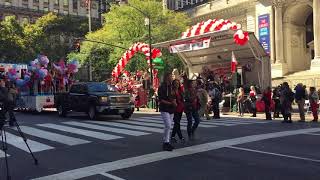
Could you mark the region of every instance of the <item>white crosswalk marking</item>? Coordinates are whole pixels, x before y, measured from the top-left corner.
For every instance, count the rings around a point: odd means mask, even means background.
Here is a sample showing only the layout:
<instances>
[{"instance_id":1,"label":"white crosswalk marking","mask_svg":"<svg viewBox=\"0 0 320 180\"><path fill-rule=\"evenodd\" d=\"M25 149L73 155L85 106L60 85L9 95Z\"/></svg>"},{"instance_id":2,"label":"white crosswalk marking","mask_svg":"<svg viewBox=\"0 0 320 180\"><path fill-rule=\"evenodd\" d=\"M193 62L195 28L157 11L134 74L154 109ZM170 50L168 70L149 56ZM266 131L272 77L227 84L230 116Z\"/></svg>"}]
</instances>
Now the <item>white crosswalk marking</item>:
<instances>
[{"instance_id":1,"label":"white crosswalk marking","mask_svg":"<svg viewBox=\"0 0 320 180\"><path fill-rule=\"evenodd\" d=\"M163 124L163 123L162 121L151 119L153 120L142 119L138 118L140 119L136 118L131 118L131 120L142 122L148 122L146 123L150 122L154 123ZM199 127L209 128L216 127L218 127L213 125L200 124L199 123ZM181 122L179 123L183 126L187 126L187 122Z\"/></svg>"},{"instance_id":2,"label":"white crosswalk marking","mask_svg":"<svg viewBox=\"0 0 320 180\"><path fill-rule=\"evenodd\" d=\"M81 129L70 127L62 125L58 125L49 123L45 124L36 124L39 126L53 129L61 131L63 131L71 133L77 134L94 138L104 140L110 140L122 138L123 137L119 136L108 134L92 131Z\"/></svg>"},{"instance_id":3,"label":"white crosswalk marking","mask_svg":"<svg viewBox=\"0 0 320 180\"><path fill-rule=\"evenodd\" d=\"M70 122L63 122L63 124L73 125L75 126L82 127L86 128L99 130L112 132L120 134L124 134L134 136L138 136L150 134L150 133L136 131L124 129L116 128L109 127L96 125L92 124L77 122L72 121Z\"/></svg>"},{"instance_id":4,"label":"white crosswalk marking","mask_svg":"<svg viewBox=\"0 0 320 180\"><path fill-rule=\"evenodd\" d=\"M163 133L163 129L154 128L142 126L138 126L125 124L121 123L111 122L95 121L86 121L90 123L92 122L92 123L105 125L118 127L132 129L146 131L152 132Z\"/></svg>"},{"instance_id":5,"label":"white crosswalk marking","mask_svg":"<svg viewBox=\"0 0 320 180\"><path fill-rule=\"evenodd\" d=\"M124 123L139 125L144 126L145 126L157 127L164 128L164 125L163 124L159 124L150 122L143 122L129 121L120 121ZM182 130L186 130L187 128L185 126L181 126L181 128Z\"/></svg>"},{"instance_id":6,"label":"white crosswalk marking","mask_svg":"<svg viewBox=\"0 0 320 180\"><path fill-rule=\"evenodd\" d=\"M224 123L216 122L218 123L212 122L205 122L201 121L200 124L201 126L199 127L207 126L216 127L217 125L224 126L233 126L237 124L227 123L229 122ZM187 124L187 122L186 118L184 118L181 120L181 124ZM161 117L157 118L152 118L152 120L160 121L161 119ZM147 120L147 118L140 118L143 119Z\"/></svg>"},{"instance_id":7,"label":"white crosswalk marking","mask_svg":"<svg viewBox=\"0 0 320 180\"><path fill-rule=\"evenodd\" d=\"M91 141L88 141L81 139L67 136L50 132L26 126L21 126L21 130L25 133L34 136L49 140L68 145L76 145L88 143Z\"/></svg>"},{"instance_id":8,"label":"white crosswalk marking","mask_svg":"<svg viewBox=\"0 0 320 180\"><path fill-rule=\"evenodd\" d=\"M10 133L6 132L7 139L7 143L20 149L24 151L29 152L29 151L25 143L21 137ZM30 148L33 152L37 152L52 149L54 149L54 147L49 146L29 139L27 141L28 145L29 143Z\"/></svg>"}]
</instances>

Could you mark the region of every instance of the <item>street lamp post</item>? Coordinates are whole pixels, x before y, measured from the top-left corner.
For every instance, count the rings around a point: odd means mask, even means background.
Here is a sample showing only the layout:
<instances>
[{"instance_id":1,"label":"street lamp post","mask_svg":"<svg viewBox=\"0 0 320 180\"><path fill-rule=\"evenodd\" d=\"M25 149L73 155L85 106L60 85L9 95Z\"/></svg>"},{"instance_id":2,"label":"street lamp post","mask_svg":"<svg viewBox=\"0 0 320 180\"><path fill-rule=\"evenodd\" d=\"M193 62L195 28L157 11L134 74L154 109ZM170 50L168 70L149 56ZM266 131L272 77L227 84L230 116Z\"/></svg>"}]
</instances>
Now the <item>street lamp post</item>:
<instances>
[{"instance_id":1,"label":"street lamp post","mask_svg":"<svg viewBox=\"0 0 320 180\"><path fill-rule=\"evenodd\" d=\"M145 16L145 25L149 26L148 27L148 31L149 47L149 53L150 67L150 71L151 75L150 73L151 83L151 88L153 88L153 70L152 53L152 44L151 27L151 20L150 15L147 14L138 8L134 6L133 6L126 1L120 1L119 5L123 4L127 4L130 7L136 10L141 13L141 14Z\"/></svg>"}]
</instances>

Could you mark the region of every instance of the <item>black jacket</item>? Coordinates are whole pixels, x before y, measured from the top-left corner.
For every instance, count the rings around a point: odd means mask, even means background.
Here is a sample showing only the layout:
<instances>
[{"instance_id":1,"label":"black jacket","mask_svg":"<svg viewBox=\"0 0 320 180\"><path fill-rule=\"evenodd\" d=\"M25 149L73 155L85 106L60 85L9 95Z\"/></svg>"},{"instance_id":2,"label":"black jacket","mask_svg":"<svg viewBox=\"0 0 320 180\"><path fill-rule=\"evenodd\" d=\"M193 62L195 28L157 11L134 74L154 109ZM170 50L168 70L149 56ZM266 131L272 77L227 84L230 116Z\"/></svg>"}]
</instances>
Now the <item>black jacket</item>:
<instances>
[{"instance_id":1,"label":"black jacket","mask_svg":"<svg viewBox=\"0 0 320 180\"><path fill-rule=\"evenodd\" d=\"M171 84L168 85L164 83L159 87L158 92L158 96L160 104L159 103L159 108L160 112L163 112L174 113L175 109L174 105L170 105L161 103L161 100L172 101L176 99L173 91L172 90Z\"/></svg>"}]
</instances>

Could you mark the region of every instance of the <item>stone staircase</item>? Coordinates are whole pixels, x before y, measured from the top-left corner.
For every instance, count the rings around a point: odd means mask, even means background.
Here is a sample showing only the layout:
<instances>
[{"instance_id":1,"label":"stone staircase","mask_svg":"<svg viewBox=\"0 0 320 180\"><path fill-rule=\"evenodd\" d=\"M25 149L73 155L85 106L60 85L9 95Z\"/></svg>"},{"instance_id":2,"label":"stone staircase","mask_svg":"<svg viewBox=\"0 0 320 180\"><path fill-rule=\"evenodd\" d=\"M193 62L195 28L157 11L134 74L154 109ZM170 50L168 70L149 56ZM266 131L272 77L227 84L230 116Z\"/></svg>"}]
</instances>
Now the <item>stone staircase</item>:
<instances>
[{"instance_id":1,"label":"stone staircase","mask_svg":"<svg viewBox=\"0 0 320 180\"><path fill-rule=\"evenodd\" d=\"M294 87L296 84L301 83L307 86L308 87L314 86L315 87L318 89L320 88L320 73L319 71L315 71L307 70L306 71L302 71L293 73L280 78L273 78L272 81L272 86L274 87L284 82L288 82L290 86L290 87Z\"/></svg>"}]
</instances>

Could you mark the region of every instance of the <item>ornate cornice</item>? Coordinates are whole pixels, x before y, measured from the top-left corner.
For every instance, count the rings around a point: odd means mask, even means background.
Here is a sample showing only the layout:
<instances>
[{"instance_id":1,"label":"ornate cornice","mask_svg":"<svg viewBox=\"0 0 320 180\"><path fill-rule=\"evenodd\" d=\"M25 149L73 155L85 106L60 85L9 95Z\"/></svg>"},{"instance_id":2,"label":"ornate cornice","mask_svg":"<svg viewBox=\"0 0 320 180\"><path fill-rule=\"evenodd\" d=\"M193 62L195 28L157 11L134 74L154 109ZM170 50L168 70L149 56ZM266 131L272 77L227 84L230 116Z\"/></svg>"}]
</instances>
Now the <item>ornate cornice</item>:
<instances>
[{"instance_id":1,"label":"ornate cornice","mask_svg":"<svg viewBox=\"0 0 320 180\"><path fill-rule=\"evenodd\" d=\"M212 12L192 18L194 22L198 22L204 20L206 20L212 18L226 18L230 19L235 17L244 15L253 10L253 12L256 4L256 1L248 1L250 2L241 3L234 6L228 7L225 8L217 11Z\"/></svg>"}]
</instances>

